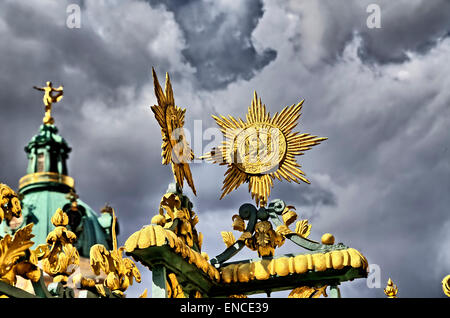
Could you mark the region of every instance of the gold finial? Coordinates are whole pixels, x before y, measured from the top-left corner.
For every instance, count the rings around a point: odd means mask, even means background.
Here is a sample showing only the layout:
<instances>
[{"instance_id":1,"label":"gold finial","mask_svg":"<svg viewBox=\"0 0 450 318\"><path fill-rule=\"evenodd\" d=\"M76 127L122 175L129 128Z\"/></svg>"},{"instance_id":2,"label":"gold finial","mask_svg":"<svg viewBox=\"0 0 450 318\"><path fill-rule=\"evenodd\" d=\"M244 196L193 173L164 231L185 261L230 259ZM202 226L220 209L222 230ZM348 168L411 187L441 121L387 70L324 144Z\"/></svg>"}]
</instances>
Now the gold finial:
<instances>
[{"instance_id":1,"label":"gold finial","mask_svg":"<svg viewBox=\"0 0 450 318\"><path fill-rule=\"evenodd\" d=\"M68 221L68 216L62 209L58 208L50 220L55 227L48 235L46 240L46 244L39 245L36 250L32 251L34 256L42 261L42 266L44 271L53 278L53 282L60 282L63 284L67 284L69 276L75 272L79 264L79 254L74 244L77 238L75 234L66 228Z\"/></svg>"},{"instance_id":2,"label":"gold finial","mask_svg":"<svg viewBox=\"0 0 450 318\"><path fill-rule=\"evenodd\" d=\"M389 278L388 283L385 289L384 290L385 295L389 298L397 298L397 296L398 290L397 285L395 285L391 279L392 278Z\"/></svg>"},{"instance_id":3,"label":"gold finial","mask_svg":"<svg viewBox=\"0 0 450 318\"><path fill-rule=\"evenodd\" d=\"M335 239L333 235L329 233L325 233L322 237L321 240L322 244L329 245L333 245L335 241Z\"/></svg>"},{"instance_id":4,"label":"gold finial","mask_svg":"<svg viewBox=\"0 0 450 318\"><path fill-rule=\"evenodd\" d=\"M162 140L162 164L167 165L171 163L174 176L176 182L182 189L184 178L196 196L196 192L190 168L188 162L194 160L194 154L185 137L183 128L186 109L182 109L175 105L172 87L169 76L166 72L165 92L164 93L158 81L155 70L152 68L154 83L155 94L157 98L158 105L150 106L161 128Z\"/></svg>"},{"instance_id":5,"label":"gold finial","mask_svg":"<svg viewBox=\"0 0 450 318\"><path fill-rule=\"evenodd\" d=\"M245 122L241 119L236 119L231 116L227 117L212 116L220 127L225 139L223 144L200 158L224 165L228 165L220 199L244 183L249 183L249 190L257 205L266 206L271 191L274 179L293 181L297 183L301 181L309 183L295 158L327 138L319 138L306 133L300 134L292 131L296 126L301 113L303 99L299 104L284 108L281 112L271 117L255 91L253 100L246 116Z\"/></svg>"},{"instance_id":6,"label":"gold finial","mask_svg":"<svg viewBox=\"0 0 450 318\"><path fill-rule=\"evenodd\" d=\"M63 87L62 85L56 88L52 86L52 82L48 81L47 81L45 87L41 87L33 86L34 89L45 92L44 93L43 100L43 102L45 106L45 115L43 119L43 123L46 124L53 125L54 123L54 118L51 116L52 104L60 101L63 97Z\"/></svg>"}]
</instances>

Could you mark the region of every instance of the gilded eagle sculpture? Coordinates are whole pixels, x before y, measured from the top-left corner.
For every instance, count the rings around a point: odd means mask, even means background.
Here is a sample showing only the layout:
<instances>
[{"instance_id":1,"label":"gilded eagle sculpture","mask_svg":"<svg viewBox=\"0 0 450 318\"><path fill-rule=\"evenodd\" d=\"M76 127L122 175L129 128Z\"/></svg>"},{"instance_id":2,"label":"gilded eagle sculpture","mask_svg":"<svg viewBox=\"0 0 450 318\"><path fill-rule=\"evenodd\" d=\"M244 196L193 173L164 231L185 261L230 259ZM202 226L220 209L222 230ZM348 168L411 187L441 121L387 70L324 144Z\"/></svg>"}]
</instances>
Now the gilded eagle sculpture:
<instances>
[{"instance_id":1,"label":"gilded eagle sculpture","mask_svg":"<svg viewBox=\"0 0 450 318\"><path fill-rule=\"evenodd\" d=\"M151 107L157 121L161 127L162 141L162 164L166 165L171 164L176 183L183 189L184 178L196 196L196 191L193 180L192 174L188 163L194 159L194 154L186 139L183 128L186 109L182 109L175 104L172 86L170 80L169 74L166 72L166 77L165 90L163 91L159 83L155 70L152 67L152 71L154 82L154 89L158 104Z\"/></svg>"},{"instance_id":2,"label":"gilded eagle sculpture","mask_svg":"<svg viewBox=\"0 0 450 318\"><path fill-rule=\"evenodd\" d=\"M249 183L249 190L257 205L266 207L274 179L293 181L297 183L303 182L310 183L301 169L295 158L327 138L314 136L306 133L291 132L297 126L297 122L301 114L303 99L299 104L284 108L281 112L271 117L255 92L251 105L248 109L245 122L241 119L236 119L231 116L223 117L212 116L220 127L225 139L220 146L205 154L202 159L228 166L223 183L221 199L244 183Z\"/></svg>"}]
</instances>

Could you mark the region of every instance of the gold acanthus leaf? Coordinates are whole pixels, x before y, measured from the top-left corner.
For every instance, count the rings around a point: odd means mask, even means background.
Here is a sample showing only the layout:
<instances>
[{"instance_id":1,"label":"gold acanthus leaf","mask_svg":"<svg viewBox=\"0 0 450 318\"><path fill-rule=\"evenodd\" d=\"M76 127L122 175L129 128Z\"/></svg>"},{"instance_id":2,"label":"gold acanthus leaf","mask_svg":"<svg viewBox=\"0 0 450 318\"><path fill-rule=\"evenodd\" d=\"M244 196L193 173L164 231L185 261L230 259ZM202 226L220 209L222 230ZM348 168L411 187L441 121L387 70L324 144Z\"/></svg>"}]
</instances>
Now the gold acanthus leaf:
<instances>
[{"instance_id":1,"label":"gold acanthus leaf","mask_svg":"<svg viewBox=\"0 0 450 318\"><path fill-rule=\"evenodd\" d=\"M29 224L16 232L12 238L8 233L3 239L0 240L0 280L1 280L13 285L16 283L16 276L18 275L35 282L39 280L40 276L40 271L37 266L37 260L32 253L29 253L27 257L23 259L30 247L34 244L30 239L33 237L32 230L33 224Z\"/></svg>"},{"instance_id":2,"label":"gold acanthus leaf","mask_svg":"<svg viewBox=\"0 0 450 318\"><path fill-rule=\"evenodd\" d=\"M221 234L223 240L227 247L229 247L233 245L236 241L236 240L232 232L228 231L222 231Z\"/></svg>"},{"instance_id":3,"label":"gold acanthus leaf","mask_svg":"<svg viewBox=\"0 0 450 318\"><path fill-rule=\"evenodd\" d=\"M90 263L91 267L96 275L100 275L101 270L106 273L114 272L114 261L110 253L105 246L100 244L95 244L97 245L92 246L90 250Z\"/></svg>"},{"instance_id":4,"label":"gold acanthus leaf","mask_svg":"<svg viewBox=\"0 0 450 318\"><path fill-rule=\"evenodd\" d=\"M293 233L288 227L287 225L282 225L278 226L275 230L275 232L281 235L285 236L285 235Z\"/></svg>"},{"instance_id":5,"label":"gold acanthus leaf","mask_svg":"<svg viewBox=\"0 0 450 318\"><path fill-rule=\"evenodd\" d=\"M51 219L52 224L56 227L60 226L63 227L64 227L69 224L68 223L69 219L68 216L62 209L58 208L56 212L54 214Z\"/></svg>"},{"instance_id":6,"label":"gold acanthus leaf","mask_svg":"<svg viewBox=\"0 0 450 318\"><path fill-rule=\"evenodd\" d=\"M53 282L62 282L63 284L67 283L69 276L76 271L79 265L79 259L80 257L77 249L72 245L76 240L77 238L75 234L66 228L68 221L68 215L61 209L57 209L51 219L52 222L55 227L47 236L46 241L47 244L40 244L31 254L42 260L42 269L48 274L53 277Z\"/></svg>"},{"instance_id":7,"label":"gold acanthus leaf","mask_svg":"<svg viewBox=\"0 0 450 318\"><path fill-rule=\"evenodd\" d=\"M116 220L115 212L113 209L112 239L113 237L113 251L108 251L102 244L97 244L91 247L90 252L90 264L93 271L98 276L102 270L107 276L107 277L104 283L111 291L123 297L123 293L133 282L133 277L137 282L141 282L141 275L135 263L131 259L123 258L123 252L126 248L117 246L117 239L115 230Z\"/></svg>"},{"instance_id":8,"label":"gold acanthus leaf","mask_svg":"<svg viewBox=\"0 0 450 318\"><path fill-rule=\"evenodd\" d=\"M196 196L196 191L193 180L192 174L188 163L194 159L194 154L187 141L183 129L186 110L175 105L173 91L168 72L166 76L165 91L163 91L159 83L155 70L152 67L155 94L157 99L158 105L150 106L161 128L162 140L162 163L165 165L171 164L175 180L182 189L184 178Z\"/></svg>"},{"instance_id":9,"label":"gold acanthus leaf","mask_svg":"<svg viewBox=\"0 0 450 318\"><path fill-rule=\"evenodd\" d=\"M318 298L322 295L325 297L327 297L326 291L327 285L318 288L306 286L302 286L294 289L295 290L292 290L288 297L289 298Z\"/></svg>"},{"instance_id":10,"label":"gold acanthus leaf","mask_svg":"<svg viewBox=\"0 0 450 318\"><path fill-rule=\"evenodd\" d=\"M243 219L238 215L236 214L237 215L233 215L232 218L233 223L232 226L233 229L238 231L243 232L245 231L245 223Z\"/></svg>"},{"instance_id":11,"label":"gold acanthus leaf","mask_svg":"<svg viewBox=\"0 0 450 318\"><path fill-rule=\"evenodd\" d=\"M307 219L303 219L305 220L298 221L296 224L295 232L299 235L305 238L306 238L310 235L311 227L311 223L310 225Z\"/></svg>"},{"instance_id":12,"label":"gold acanthus leaf","mask_svg":"<svg viewBox=\"0 0 450 318\"><path fill-rule=\"evenodd\" d=\"M69 244L64 244L55 256L54 258L50 257L42 260L42 265L45 272L51 276L54 276L54 282L60 281L61 278L64 277L64 281L72 274L75 272L79 264L79 254L77 249L73 245Z\"/></svg>"},{"instance_id":13,"label":"gold acanthus leaf","mask_svg":"<svg viewBox=\"0 0 450 318\"><path fill-rule=\"evenodd\" d=\"M29 224L16 232L12 238L8 233L3 239L0 240L0 277L1 277L11 270L20 257L25 256L26 251L34 244L30 239L34 237L32 230L33 224Z\"/></svg>"},{"instance_id":14,"label":"gold acanthus leaf","mask_svg":"<svg viewBox=\"0 0 450 318\"><path fill-rule=\"evenodd\" d=\"M167 276L166 286L167 288L167 297L170 298L185 298L185 296L182 287L180 286L176 276L174 273L169 273Z\"/></svg>"}]
</instances>

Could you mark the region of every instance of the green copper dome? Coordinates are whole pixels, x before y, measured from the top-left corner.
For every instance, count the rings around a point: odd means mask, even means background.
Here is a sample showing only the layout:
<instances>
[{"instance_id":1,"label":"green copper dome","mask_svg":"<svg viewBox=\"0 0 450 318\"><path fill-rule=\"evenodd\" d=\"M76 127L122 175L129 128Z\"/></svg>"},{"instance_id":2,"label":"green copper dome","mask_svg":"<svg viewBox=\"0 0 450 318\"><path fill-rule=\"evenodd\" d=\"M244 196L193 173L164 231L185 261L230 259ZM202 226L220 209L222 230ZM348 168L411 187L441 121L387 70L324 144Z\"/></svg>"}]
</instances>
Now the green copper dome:
<instances>
[{"instance_id":1,"label":"green copper dome","mask_svg":"<svg viewBox=\"0 0 450 318\"><path fill-rule=\"evenodd\" d=\"M33 222L34 248L40 244L45 243L48 233L54 229L51 219L56 210L60 208L69 215L68 228L76 234L78 239L75 245L79 251L80 256L89 257L90 247L96 244L102 244L111 249L111 234L112 218L110 209L103 209L100 216L76 195L74 181L68 174L66 161L71 150L66 141L58 134L58 130L54 125L44 124L40 127L39 134L35 135L25 148L28 158L27 174L19 180L19 193L22 199L22 217L8 224L4 222L0 229L0 235L4 236L7 233L14 233L17 229Z\"/></svg>"}]
</instances>

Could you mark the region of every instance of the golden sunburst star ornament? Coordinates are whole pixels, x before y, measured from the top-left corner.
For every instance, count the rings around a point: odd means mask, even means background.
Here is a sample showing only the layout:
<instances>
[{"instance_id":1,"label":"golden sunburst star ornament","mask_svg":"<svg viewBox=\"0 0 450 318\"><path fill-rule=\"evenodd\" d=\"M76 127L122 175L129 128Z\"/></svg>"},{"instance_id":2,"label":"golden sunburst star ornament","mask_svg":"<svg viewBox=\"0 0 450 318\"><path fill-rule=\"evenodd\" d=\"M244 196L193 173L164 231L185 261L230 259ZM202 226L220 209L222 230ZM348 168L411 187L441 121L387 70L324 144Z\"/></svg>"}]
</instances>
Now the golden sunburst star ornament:
<instances>
[{"instance_id":1,"label":"golden sunburst star ornament","mask_svg":"<svg viewBox=\"0 0 450 318\"><path fill-rule=\"evenodd\" d=\"M222 145L201 157L218 164L228 166L223 184L221 199L226 195L237 188L245 182L249 183L249 190L257 205L265 206L268 201L274 179L293 181L297 183L301 181L309 183L295 158L327 138L314 136L306 133L291 132L296 126L301 113L303 99L299 104L284 108L281 112L271 117L255 92L253 100L246 116L246 121L229 116L213 117L219 126L224 137Z\"/></svg>"},{"instance_id":2,"label":"golden sunburst star ornament","mask_svg":"<svg viewBox=\"0 0 450 318\"><path fill-rule=\"evenodd\" d=\"M174 176L176 182L182 189L184 178L196 196L196 192L189 164L194 158L194 154L187 141L183 130L186 109L182 109L175 105L172 86L170 80L169 74L167 73L164 93L158 81L155 70L152 68L154 83L155 94L157 99L158 105L150 106L161 128L162 140L162 164L167 165L171 163Z\"/></svg>"}]
</instances>

